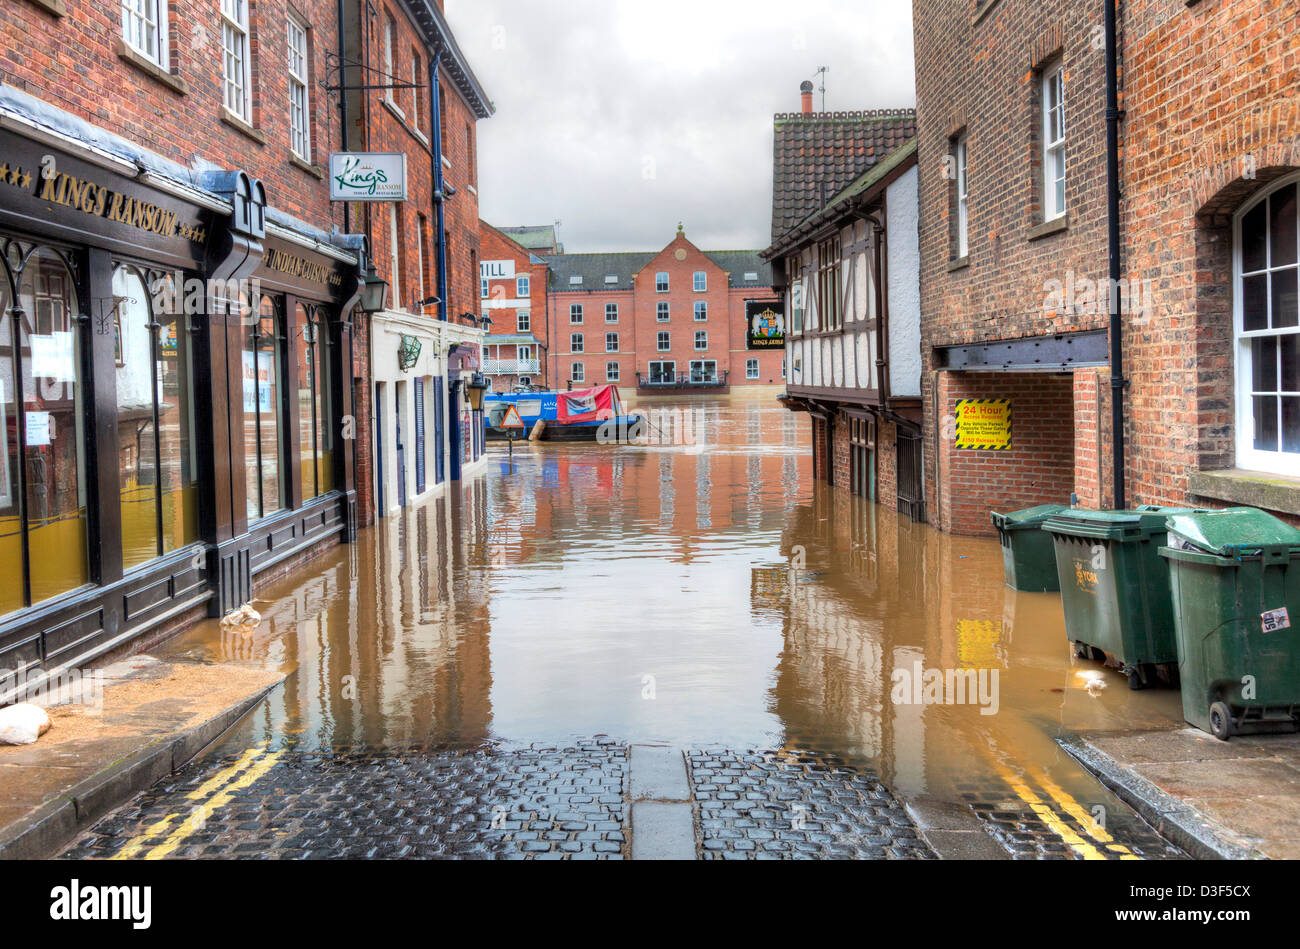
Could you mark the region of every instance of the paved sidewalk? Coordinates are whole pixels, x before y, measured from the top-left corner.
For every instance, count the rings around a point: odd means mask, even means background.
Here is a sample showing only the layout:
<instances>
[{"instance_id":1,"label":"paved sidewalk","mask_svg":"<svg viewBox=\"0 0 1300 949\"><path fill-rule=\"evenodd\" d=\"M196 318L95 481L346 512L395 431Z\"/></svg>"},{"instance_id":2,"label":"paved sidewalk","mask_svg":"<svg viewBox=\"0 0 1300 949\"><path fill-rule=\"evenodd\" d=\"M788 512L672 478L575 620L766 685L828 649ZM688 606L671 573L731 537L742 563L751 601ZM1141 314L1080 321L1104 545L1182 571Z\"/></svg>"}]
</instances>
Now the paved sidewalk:
<instances>
[{"instance_id":1,"label":"paved sidewalk","mask_svg":"<svg viewBox=\"0 0 1300 949\"><path fill-rule=\"evenodd\" d=\"M53 727L32 746L0 746L0 859L47 858L93 822L185 764L239 720L262 697L285 678L284 673L250 665L189 662L161 662L148 656L136 656L101 669L103 690L99 703L57 705L47 709ZM85 681L95 682L93 670Z\"/></svg>"},{"instance_id":2,"label":"paved sidewalk","mask_svg":"<svg viewBox=\"0 0 1300 949\"><path fill-rule=\"evenodd\" d=\"M1061 741L1064 748L1169 839L1199 859L1300 858L1300 735L1289 734L1234 737L1230 742L1221 742L1191 727L1126 735L1085 734Z\"/></svg>"}]
</instances>

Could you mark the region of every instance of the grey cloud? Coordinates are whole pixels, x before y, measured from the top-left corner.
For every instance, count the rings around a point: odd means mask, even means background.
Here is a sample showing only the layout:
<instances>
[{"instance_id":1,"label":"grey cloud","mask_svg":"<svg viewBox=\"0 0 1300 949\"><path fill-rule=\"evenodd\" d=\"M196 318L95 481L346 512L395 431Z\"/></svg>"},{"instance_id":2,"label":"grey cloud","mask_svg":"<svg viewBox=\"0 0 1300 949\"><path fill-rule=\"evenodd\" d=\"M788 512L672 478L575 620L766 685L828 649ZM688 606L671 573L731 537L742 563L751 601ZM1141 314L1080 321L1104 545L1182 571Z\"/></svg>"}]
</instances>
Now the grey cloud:
<instances>
[{"instance_id":1,"label":"grey cloud","mask_svg":"<svg viewBox=\"0 0 1300 949\"><path fill-rule=\"evenodd\" d=\"M905 2L808 0L793 5L772 0L664 0L651 4L634 0L448 0L447 12L461 46L498 107L496 116L479 124L480 200L483 219L498 225L562 223L561 238L571 252L654 249L670 240L680 220L695 243L710 249L763 247L770 230L772 114L799 109L798 85L821 65L829 66L826 108L834 110L913 106L914 102L910 4Z\"/></svg>"}]
</instances>

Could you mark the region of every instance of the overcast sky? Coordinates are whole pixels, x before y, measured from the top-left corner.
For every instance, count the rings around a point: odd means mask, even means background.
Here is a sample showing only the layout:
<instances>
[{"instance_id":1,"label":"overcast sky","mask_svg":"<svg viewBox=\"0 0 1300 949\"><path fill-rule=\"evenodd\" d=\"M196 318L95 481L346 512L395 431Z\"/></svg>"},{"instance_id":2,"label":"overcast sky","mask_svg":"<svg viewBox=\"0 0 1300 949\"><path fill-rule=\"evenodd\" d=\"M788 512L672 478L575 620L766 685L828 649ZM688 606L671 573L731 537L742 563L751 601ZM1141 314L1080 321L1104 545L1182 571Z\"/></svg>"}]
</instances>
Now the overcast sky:
<instances>
[{"instance_id":1,"label":"overcast sky","mask_svg":"<svg viewBox=\"0 0 1300 949\"><path fill-rule=\"evenodd\" d=\"M657 249L670 241L680 220L694 243L707 250L764 248L770 233L773 113L799 110L799 84L827 65L827 111L915 106L910 3L902 0L446 0L447 14L461 47L496 106L496 115L478 125L481 215L496 226L561 223L560 236L569 253Z\"/></svg>"}]
</instances>

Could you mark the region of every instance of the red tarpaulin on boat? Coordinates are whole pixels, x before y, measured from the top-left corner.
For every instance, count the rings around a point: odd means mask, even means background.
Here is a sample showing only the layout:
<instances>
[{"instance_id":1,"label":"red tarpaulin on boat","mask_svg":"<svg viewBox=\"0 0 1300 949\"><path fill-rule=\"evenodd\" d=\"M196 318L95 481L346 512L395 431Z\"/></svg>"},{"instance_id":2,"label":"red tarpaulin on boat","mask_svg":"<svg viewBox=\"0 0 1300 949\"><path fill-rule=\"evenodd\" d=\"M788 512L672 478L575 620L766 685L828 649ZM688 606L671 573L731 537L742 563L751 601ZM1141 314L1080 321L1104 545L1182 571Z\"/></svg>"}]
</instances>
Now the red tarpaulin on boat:
<instances>
[{"instance_id":1,"label":"red tarpaulin on boat","mask_svg":"<svg viewBox=\"0 0 1300 949\"><path fill-rule=\"evenodd\" d=\"M616 387L608 385L589 389L558 393L557 418L560 423L603 421L617 416L619 407Z\"/></svg>"}]
</instances>

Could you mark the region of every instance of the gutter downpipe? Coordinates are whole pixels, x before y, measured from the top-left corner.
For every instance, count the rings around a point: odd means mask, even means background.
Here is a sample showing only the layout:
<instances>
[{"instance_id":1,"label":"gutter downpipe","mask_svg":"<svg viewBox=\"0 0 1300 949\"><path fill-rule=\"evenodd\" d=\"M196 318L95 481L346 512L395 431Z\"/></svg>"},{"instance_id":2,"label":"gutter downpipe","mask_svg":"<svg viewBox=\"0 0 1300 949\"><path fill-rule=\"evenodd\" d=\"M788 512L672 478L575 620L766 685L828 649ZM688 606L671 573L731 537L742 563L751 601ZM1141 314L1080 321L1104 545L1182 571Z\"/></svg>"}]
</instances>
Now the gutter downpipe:
<instances>
[{"instance_id":1,"label":"gutter downpipe","mask_svg":"<svg viewBox=\"0 0 1300 949\"><path fill-rule=\"evenodd\" d=\"M339 71L339 85L346 87L347 83L345 29L345 0L336 0L337 18ZM340 93L341 125L340 150L346 153L349 149L347 91L345 87ZM350 205L346 200L343 204L343 233L350 233Z\"/></svg>"},{"instance_id":2,"label":"gutter downpipe","mask_svg":"<svg viewBox=\"0 0 1300 949\"><path fill-rule=\"evenodd\" d=\"M439 301L438 308L438 320L445 323L448 319L448 298L447 279L448 275L445 222L445 183L443 174L442 155L443 130L441 126L441 91L438 78L443 49L440 45L429 67L432 141L431 148L433 194L432 199L436 218L437 240L437 266Z\"/></svg>"},{"instance_id":3,"label":"gutter downpipe","mask_svg":"<svg viewBox=\"0 0 1300 949\"><path fill-rule=\"evenodd\" d=\"M1118 57L1117 0L1104 0L1104 23L1106 51L1107 194L1110 292L1109 296L1110 373L1111 377L1114 504L1116 509L1126 509L1125 477L1124 392L1127 385L1123 372L1123 351L1120 286L1122 272L1121 245L1119 143L1119 124L1124 115L1119 108L1118 81Z\"/></svg>"}]
</instances>

